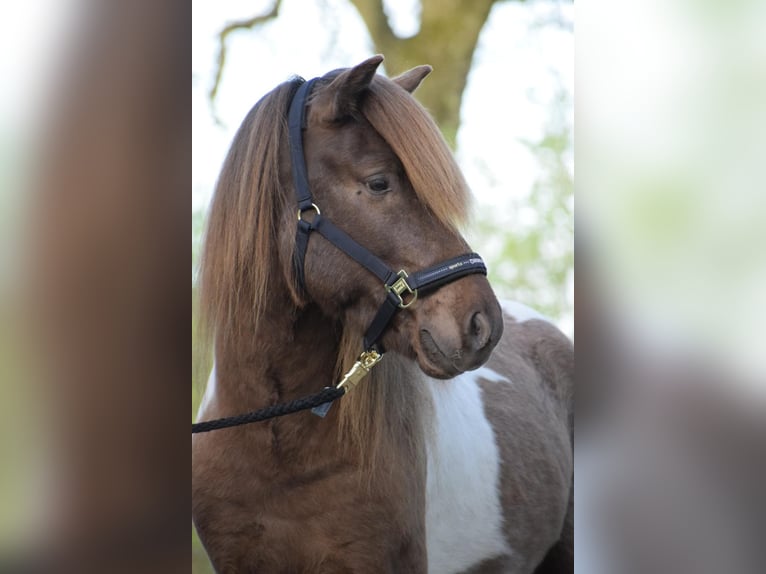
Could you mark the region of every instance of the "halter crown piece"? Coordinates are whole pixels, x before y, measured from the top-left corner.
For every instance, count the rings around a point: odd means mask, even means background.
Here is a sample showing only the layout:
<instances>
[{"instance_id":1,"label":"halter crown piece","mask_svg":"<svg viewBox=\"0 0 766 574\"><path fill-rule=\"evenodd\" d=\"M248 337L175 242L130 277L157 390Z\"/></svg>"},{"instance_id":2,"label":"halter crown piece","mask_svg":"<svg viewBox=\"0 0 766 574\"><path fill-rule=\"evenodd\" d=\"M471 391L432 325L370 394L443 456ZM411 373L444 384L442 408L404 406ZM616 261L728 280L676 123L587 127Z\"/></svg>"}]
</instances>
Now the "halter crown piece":
<instances>
[{"instance_id":1,"label":"halter crown piece","mask_svg":"<svg viewBox=\"0 0 766 574\"><path fill-rule=\"evenodd\" d=\"M331 243L380 279L386 292L386 297L364 336L363 342L364 350L359 359L336 387L348 390L354 388L383 356L384 350L379 340L397 312L412 305L420 294L425 294L466 275L487 273L486 266L478 253L467 253L413 273L402 270L396 272L321 214L320 209L314 201L309 186L303 147L303 131L306 127L306 101L317 78L301 83L291 102L288 119L289 141L298 217L294 264L300 288L305 291L304 261L311 232L317 231ZM317 414L324 417L328 404L313 410ZM315 214L311 221L303 219L303 213L313 210Z\"/></svg>"}]
</instances>

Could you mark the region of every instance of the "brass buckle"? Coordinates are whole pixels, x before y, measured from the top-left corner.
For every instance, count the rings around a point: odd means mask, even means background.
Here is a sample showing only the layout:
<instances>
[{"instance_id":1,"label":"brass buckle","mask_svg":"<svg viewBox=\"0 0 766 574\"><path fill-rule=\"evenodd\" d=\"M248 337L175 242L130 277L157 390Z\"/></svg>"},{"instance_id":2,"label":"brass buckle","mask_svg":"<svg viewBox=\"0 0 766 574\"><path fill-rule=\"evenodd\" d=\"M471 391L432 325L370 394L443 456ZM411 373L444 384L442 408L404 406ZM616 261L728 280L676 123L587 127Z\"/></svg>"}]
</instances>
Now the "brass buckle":
<instances>
[{"instance_id":1,"label":"brass buckle","mask_svg":"<svg viewBox=\"0 0 766 574\"><path fill-rule=\"evenodd\" d=\"M317 215L321 214L320 210L316 204L312 203L310 206L304 209L299 209L297 213L298 222L299 221L301 221L303 212L313 209Z\"/></svg>"},{"instance_id":2,"label":"brass buckle","mask_svg":"<svg viewBox=\"0 0 766 574\"><path fill-rule=\"evenodd\" d=\"M378 353L375 349L371 349L362 353L349 371L338 384L336 388L342 388L347 392L355 388L359 383L382 358L384 354Z\"/></svg>"},{"instance_id":3,"label":"brass buckle","mask_svg":"<svg viewBox=\"0 0 766 574\"><path fill-rule=\"evenodd\" d=\"M417 289L413 290L406 281L408 275L405 270L400 270L397 274L399 278L390 286L386 285L387 291L392 292L398 297L399 301L398 306L403 309L410 307L417 299L418 294ZM401 295L406 292L413 296L409 301L405 303L404 299Z\"/></svg>"}]
</instances>

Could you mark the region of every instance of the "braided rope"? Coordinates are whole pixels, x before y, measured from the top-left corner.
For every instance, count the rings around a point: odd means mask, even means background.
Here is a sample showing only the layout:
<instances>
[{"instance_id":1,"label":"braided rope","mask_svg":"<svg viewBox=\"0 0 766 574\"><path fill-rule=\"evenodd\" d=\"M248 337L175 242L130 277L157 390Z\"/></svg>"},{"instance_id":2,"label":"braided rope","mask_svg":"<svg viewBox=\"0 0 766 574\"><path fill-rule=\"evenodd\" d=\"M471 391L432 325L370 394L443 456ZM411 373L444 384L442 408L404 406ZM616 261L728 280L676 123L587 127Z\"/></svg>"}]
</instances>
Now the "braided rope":
<instances>
[{"instance_id":1,"label":"braided rope","mask_svg":"<svg viewBox=\"0 0 766 574\"><path fill-rule=\"evenodd\" d=\"M192 424L192 434L207 432L220 429L238 426L266 420L277 417L313 408L333 401L345 394L345 389L328 387L318 393L288 402L267 407L246 414L210 420Z\"/></svg>"}]
</instances>

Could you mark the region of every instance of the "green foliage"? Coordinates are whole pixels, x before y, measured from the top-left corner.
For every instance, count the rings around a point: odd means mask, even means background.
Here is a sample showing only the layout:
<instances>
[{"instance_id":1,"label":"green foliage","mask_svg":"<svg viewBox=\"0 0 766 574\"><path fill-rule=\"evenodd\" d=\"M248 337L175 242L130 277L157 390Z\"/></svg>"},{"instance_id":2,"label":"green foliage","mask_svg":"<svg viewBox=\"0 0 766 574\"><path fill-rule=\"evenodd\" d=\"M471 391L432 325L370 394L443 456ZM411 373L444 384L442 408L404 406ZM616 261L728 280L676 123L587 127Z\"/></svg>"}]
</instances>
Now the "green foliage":
<instances>
[{"instance_id":1,"label":"green foliage","mask_svg":"<svg viewBox=\"0 0 766 574\"><path fill-rule=\"evenodd\" d=\"M573 211L574 207L573 176L567 162L572 152L572 129L566 115L571 106L568 93L562 87L554 101L546 132L539 141L524 143L540 164L540 175L527 196L511 200L501 209L485 209L479 212L475 228L469 232L473 245L480 246L490 268L490 280L499 296L511 298L535 308L560 323L566 330L573 312L573 302L568 294L573 286L574 244Z\"/></svg>"},{"instance_id":2,"label":"green foliage","mask_svg":"<svg viewBox=\"0 0 766 574\"><path fill-rule=\"evenodd\" d=\"M198 268L200 257L200 250L201 248L205 222L205 213L201 210L192 212L192 278L194 282Z\"/></svg>"},{"instance_id":3,"label":"green foliage","mask_svg":"<svg viewBox=\"0 0 766 574\"><path fill-rule=\"evenodd\" d=\"M212 364L212 348L201 330L200 323L199 304L197 290L195 286L206 213L200 210L192 213L192 399L191 403L192 413L192 421L194 421L204 392L205 383ZM214 570L193 527L192 530L192 574L213 574Z\"/></svg>"},{"instance_id":4,"label":"green foliage","mask_svg":"<svg viewBox=\"0 0 766 574\"><path fill-rule=\"evenodd\" d=\"M212 350L207 339L202 334L199 323L199 309L197 293L193 285L192 290L192 399L191 403L192 411L192 422L195 419L204 390L205 383L212 364ZM212 574L213 570L211 565L194 529L192 529L192 574ZM201 213L193 214L193 270L196 266L196 261L194 257L200 236L194 237L195 215L201 221Z\"/></svg>"},{"instance_id":5,"label":"green foliage","mask_svg":"<svg viewBox=\"0 0 766 574\"><path fill-rule=\"evenodd\" d=\"M192 574L213 574L214 572L213 568L195 531L192 527Z\"/></svg>"},{"instance_id":6,"label":"green foliage","mask_svg":"<svg viewBox=\"0 0 766 574\"><path fill-rule=\"evenodd\" d=\"M30 527L29 506L40 493L35 491L35 481L29 481L39 469L43 444L40 439L42 410L37 406L40 402L32 385L27 384L34 375L33 363L19 334L23 332L23 316L13 308L13 303L0 297L0 398L0 488L0 557L13 549L25 535L25 530Z\"/></svg>"}]
</instances>

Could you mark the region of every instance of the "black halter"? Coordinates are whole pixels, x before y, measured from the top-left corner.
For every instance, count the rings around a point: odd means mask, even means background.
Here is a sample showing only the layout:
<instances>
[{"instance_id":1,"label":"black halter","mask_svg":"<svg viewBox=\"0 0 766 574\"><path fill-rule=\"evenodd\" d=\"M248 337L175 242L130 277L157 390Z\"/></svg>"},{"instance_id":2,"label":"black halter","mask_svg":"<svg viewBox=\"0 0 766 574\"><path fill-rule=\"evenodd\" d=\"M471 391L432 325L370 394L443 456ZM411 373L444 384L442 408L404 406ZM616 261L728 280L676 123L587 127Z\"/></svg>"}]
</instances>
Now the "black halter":
<instances>
[{"instance_id":1,"label":"black halter","mask_svg":"<svg viewBox=\"0 0 766 574\"><path fill-rule=\"evenodd\" d=\"M303 83L296 92L291 103L288 120L290 152L297 203L298 219L294 264L300 287L305 290L304 260L311 231L317 231L330 242L380 279L388 294L364 336L364 350L382 354L383 350L379 340L397 311L408 307L415 302L419 294L424 294L469 274L487 274L486 266L478 254L470 253L456 257L411 274L403 270L395 272L380 259L358 243L321 214L311 195L304 156L302 131L306 128L306 102L316 78ZM303 213L313 210L315 214L311 222L303 218Z\"/></svg>"}]
</instances>

